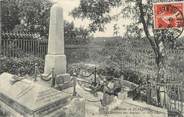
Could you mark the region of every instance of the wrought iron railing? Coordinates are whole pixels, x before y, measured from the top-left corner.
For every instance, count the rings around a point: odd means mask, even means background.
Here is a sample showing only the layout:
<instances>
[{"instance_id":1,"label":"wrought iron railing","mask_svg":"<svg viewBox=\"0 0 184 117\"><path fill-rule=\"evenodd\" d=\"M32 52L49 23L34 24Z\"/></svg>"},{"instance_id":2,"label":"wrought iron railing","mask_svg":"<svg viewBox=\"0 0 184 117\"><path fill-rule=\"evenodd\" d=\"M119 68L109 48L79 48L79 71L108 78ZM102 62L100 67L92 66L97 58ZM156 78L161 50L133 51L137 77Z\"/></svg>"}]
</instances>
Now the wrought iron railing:
<instances>
[{"instance_id":1,"label":"wrought iron railing","mask_svg":"<svg viewBox=\"0 0 184 117\"><path fill-rule=\"evenodd\" d=\"M2 38L1 47L2 52L1 54L5 56L12 57L20 57L24 54L31 54L42 58L46 55L47 51L47 40L43 40L39 39L39 36L35 34L23 33L3 33L1 34Z\"/></svg>"},{"instance_id":2,"label":"wrought iron railing","mask_svg":"<svg viewBox=\"0 0 184 117\"><path fill-rule=\"evenodd\" d=\"M23 57L21 56L26 54L30 55L33 55L44 59L46 54L47 54L48 42L48 40L46 39L40 39L42 38L38 35L37 34L23 33L3 32L1 34L2 38L1 47L1 54L5 56L12 57ZM74 49L75 51L78 50L82 49L85 50L89 47L86 45L85 45L81 47L79 44L80 43L75 43L71 44L67 44L65 45L66 53L72 53ZM81 53L81 51L79 51L78 54L78 56L80 56L84 58L85 54L84 56L85 53ZM69 57L72 55L68 54L66 55Z\"/></svg>"}]
</instances>

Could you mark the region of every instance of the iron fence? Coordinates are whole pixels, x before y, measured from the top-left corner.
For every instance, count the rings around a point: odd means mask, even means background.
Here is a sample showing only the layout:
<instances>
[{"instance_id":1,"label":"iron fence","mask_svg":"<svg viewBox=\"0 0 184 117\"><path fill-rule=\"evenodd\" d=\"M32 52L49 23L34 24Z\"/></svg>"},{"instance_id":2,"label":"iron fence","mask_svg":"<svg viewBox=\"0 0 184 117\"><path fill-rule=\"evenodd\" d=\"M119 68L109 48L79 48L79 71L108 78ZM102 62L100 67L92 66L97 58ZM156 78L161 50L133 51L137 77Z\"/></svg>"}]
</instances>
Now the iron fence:
<instances>
[{"instance_id":1,"label":"iron fence","mask_svg":"<svg viewBox=\"0 0 184 117\"><path fill-rule=\"evenodd\" d=\"M48 40L46 39L41 39L39 35L35 34L25 33L19 33L5 32L7 33L2 32L1 34L2 38L1 47L1 54L8 57L21 57L24 55L33 55L40 58L44 59L46 54L47 54L48 42ZM69 60L67 61L72 62L76 62L76 60L80 60L85 58L88 57L86 51L88 47L87 45L81 46L79 44L73 43L75 44L67 44L65 45L65 49L66 53L65 53ZM69 59L71 58L72 60ZM82 52L81 50L82 48Z\"/></svg>"},{"instance_id":2,"label":"iron fence","mask_svg":"<svg viewBox=\"0 0 184 117\"><path fill-rule=\"evenodd\" d=\"M48 42L48 40L46 39L41 39L39 35L37 34L25 33L19 32L15 33L11 32L3 32L1 33L2 39L1 45L2 47L2 55L10 57L20 57L25 54L32 55L39 57L44 59L46 54L47 54ZM86 58L91 60L90 55L92 56L94 56L90 54L89 49L92 53L92 51L98 51L98 50L99 47L100 51L103 47L99 46L96 44L91 45L79 43L76 43L74 40L74 43L70 44L65 43L65 53L67 57L67 60L71 63L82 61L84 61ZM134 56L141 57L145 57L146 54L147 55L146 58L150 60L150 64L154 64L154 56L153 51L149 48L142 48L130 47L124 46L126 47L122 47L123 49L129 51L133 53L138 53ZM182 56L184 52L183 50L166 50L166 55L171 54L178 54ZM130 63L133 66L137 66L133 64L136 63L138 62L134 62L135 63ZM113 47L108 47L108 49L114 48L118 48L111 46ZM138 61L139 64L145 61ZM145 56L143 56L139 53L143 53L144 55ZM97 50L95 50L93 49L97 49Z\"/></svg>"},{"instance_id":3,"label":"iron fence","mask_svg":"<svg viewBox=\"0 0 184 117\"><path fill-rule=\"evenodd\" d=\"M1 34L2 38L1 47L1 54L5 56L12 57L21 57L26 54L30 54L34 55L38 57L44 58L47 52L47 40L44 40L38 37L40 36L36 34L27 33L11 32L2 32Z\"/></svg>"},{"instance_id":4,"label":"iron fence","mask_svg":"<svg viewBox=\"0 0 184 117\"><path fill-rule=\"evenodd\" d=\"M10 38L6 39L2 39L2 55L10 57L20 57L25 54L30 54L34 55L38 57L44 58L45 54L46 56L47 50L47 43L49 43L45 40L39 40L26 38L22 39L15 39Z\"/></svg>"}]
</instances>

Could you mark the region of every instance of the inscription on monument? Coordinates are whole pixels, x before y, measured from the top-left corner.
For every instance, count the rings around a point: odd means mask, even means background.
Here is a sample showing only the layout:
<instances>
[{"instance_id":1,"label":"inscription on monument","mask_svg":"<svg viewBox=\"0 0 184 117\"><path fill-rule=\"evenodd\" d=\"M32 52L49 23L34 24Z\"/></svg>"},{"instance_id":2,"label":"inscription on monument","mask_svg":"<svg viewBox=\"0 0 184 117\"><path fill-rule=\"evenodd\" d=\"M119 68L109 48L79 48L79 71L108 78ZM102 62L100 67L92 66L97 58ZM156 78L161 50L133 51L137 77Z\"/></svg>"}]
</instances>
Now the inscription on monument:
<instances>
[{"instance_id":1,"label":"inscription on monument","mask_svg":"<svg viewBox=\"0 0 184 117\"><path fill-rule=\"evenodd\" d=\"M19 98L20 98L25 95L30 91L33 89L31 88L35 88L31 85L30 86L24 87L23 90L22 90L18 93L16 97Z\"/></svg>"},{"instance_id":2,"label":"inscription on monument","mask_svg":"<svg viewBox=\"0 0 184 117\"><path fill-rule=\"evenodd\" d=\"M53 100L59 100L61 97L61 93L59 92L53 91L53 89L49 89L39 92L36 100L37 103L42 103L49 102Z\"/></svg>"}]
</instances>

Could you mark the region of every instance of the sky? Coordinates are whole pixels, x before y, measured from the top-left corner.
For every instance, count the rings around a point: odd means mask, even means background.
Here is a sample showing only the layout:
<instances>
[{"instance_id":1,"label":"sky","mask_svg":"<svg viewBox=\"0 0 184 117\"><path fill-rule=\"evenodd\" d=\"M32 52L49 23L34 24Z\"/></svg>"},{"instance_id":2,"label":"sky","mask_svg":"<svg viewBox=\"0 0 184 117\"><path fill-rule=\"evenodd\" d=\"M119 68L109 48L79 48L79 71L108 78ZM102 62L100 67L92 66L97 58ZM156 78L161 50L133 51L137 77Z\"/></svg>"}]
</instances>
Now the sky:
<instances>
[{"instance_id":1,"label":"sky","mask_svg":"<svg viewBox=\"0 0 184 117\"><path fill-rule=\"evenodd\" d=\"M73 21L75 26L78 27L84 27L88 28L87 27L90 22L89 20L74 19L73 17L68 14L76 7L79 6L80 2L80 0L54 0L55 3L56 1L60 4L61 4L64 10L64 19L70 22L72 22ZM96 37L112 37L113 35L113 28L114 24L118 24L120 28L121 27L124 27L119 29L120 35L123 35L125 31L125 25L127 25L129 21L128 19L122 19L120 20L112 21L111 23L106 25L105 30L104 32L97 32L93 35ZM120 9L113 9L111 12L112 15L114 15L120 12L122 10Z\"/></svg>"}]
</instances>

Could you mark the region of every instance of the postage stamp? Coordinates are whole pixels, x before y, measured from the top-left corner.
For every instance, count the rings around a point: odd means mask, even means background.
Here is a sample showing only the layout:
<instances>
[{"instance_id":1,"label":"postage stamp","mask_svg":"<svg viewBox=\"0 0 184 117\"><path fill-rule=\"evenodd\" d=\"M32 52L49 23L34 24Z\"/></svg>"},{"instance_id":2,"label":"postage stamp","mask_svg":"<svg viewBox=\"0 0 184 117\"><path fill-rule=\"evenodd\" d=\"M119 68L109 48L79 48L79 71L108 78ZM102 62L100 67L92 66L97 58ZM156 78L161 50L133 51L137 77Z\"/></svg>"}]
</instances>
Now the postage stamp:
<instances>
[{"instance_id":1,"label":"postage stamp","mask_svg":"<svg viewBox=\"0 0 184 117\"><path fill-rule=\"evenodd\" d=\"M154 29L161 29L174 28L183 27L184 25L184 2L164 2L162 3L154 3L153 5L153 9L154 25Z\"/></svg>"}]
</instances>

